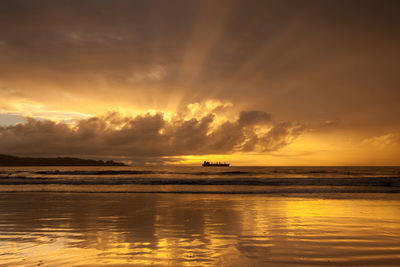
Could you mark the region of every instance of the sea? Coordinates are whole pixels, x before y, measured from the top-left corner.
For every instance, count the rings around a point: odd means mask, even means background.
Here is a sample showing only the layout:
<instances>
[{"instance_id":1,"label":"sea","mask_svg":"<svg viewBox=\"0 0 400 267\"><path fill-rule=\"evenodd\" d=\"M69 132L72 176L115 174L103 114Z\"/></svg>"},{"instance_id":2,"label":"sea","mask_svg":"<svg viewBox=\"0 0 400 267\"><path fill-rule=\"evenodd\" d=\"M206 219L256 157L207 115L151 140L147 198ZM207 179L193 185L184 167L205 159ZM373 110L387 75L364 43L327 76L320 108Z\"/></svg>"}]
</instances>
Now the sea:
<instances>
[{"instance_id":1,"label":"sea","mask_svg":"<svg viewBox=\"0 0 400 267\"><path fill-rule=\"evenodd\" d=\"M400 193L400 167L203 167L199 166L191 167L182 166L120 167L107 167L0 167L0 191L38 191L57 192L61 191L70 192L95 192L178 193L250 194L289 193L358 193L387 192Z\"/></svg>"},{"instance_id":2,"label":"sea","mask_svg":"<svg viewBox=\"0 0 400 267\"><path fill-rule=\"evenodd\" d=\"M400 167L213 167L163 166L141 167L0 167L0 266L354 266L400 266Z\"/></svg>"}]
</instances>

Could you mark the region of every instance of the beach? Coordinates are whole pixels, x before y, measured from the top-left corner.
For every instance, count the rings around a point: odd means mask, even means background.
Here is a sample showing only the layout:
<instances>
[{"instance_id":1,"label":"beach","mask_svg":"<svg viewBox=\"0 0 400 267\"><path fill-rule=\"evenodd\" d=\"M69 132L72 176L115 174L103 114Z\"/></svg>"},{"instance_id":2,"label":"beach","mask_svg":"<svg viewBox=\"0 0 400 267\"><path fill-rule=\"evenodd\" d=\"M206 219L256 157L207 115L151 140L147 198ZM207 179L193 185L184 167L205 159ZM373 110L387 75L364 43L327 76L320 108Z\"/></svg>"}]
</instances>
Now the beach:
<instances>
[{"instance_id":1,"label":"beach","mask_svg":"<svg viewBox=\"0 0 400 267\"><path fill-rule=\"evenodd\" d=\"M166 166L152 167L43 167L0 167L0 266L311 266L398 266L400 262L400 167L243 167L215 168Z\"/></svg>"},{"instance_id":2,"label":"beach","mask_svg":"<svg viewBox=\"0 0 400 267\"><path fill-rule=\"evenodd\" d=\"M347 266L398 266L400 262L400 194L332 194L326 195L308 194L304 196L251 194L171 194L135 193L76 193L22 192L4 193L0 194L0 266L232 266L308 266L312 265Z\"/></svg>"}]
</instances>

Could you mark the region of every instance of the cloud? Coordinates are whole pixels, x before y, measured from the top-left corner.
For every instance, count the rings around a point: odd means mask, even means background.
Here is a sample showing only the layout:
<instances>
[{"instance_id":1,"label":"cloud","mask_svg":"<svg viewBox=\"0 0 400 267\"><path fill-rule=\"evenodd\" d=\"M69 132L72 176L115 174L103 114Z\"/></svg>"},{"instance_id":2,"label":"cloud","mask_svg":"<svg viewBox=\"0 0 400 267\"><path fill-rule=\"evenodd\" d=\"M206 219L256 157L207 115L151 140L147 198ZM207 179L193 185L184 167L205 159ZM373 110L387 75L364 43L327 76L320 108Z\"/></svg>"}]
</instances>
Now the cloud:
<instances>
[{"instance_id":1,"label":"cloud","mask_svg":"<svg viewBox=\"0 0 400 267\"><path fill-rule=\"evenodd\" d=\"M302 126L288 122L275 123L271 121L271 116L263 111L242 111L237 121L223 121L215 127L216 115L212 113L206 113L203 117L189 119L177 116L167 120L162 112L153 114L149 113L136 116L125 116L116 112L109 113L103 116L81 119L75 124L27 118L27 122L0 128L0 141L1 153L20 155L53 156L84 156L110 158L123 158L135 160L148 158L160 160L165 157L192 155L217 154L226 154L241 151L251 151L266 152L278 150L296 139L303 131ZM263 128L267 122L269 127ZM260 132L261 127L264 131Z\"/></svg>"},{"instance_id":2,"label":"cloud","mask_svg":"<svg viewBox=\"0 0 400 267\"><path fill-rule=\"evenodd\" d=\"M356 1L307 1L296 5L288 1L159 1L80 1L73 4L66 0L52 1L45 0L29 1L2 0L0 11L0 96L0 106L8 106L23 99L46 106L50 109L99 115L106 110L132 107L138 110L156 109L174 112L181 106L213 98L232 103L242 110L267 108L287 120L316 123L337 118L343 122L339 127L350 125L366 125L386 131L400 125L398 116L399 82L398 78L400 34L396 2L387 3L377 8L373 1L366 1L361 5ZM5 112L12 112L12 107Z\"/></svg>"},{"instance_id":3,"label":"cloud","mask_svg":"<svg viewBox=\"0 0 400 267\"><path fill-rule=\"evenodd\" d=\"M22 116L19 114L17 114L8 112L6 113L0 113L0 126L4 126L12 124L21 123L26 121L24 116Z\"/></svg>"},{"instance_id":4,"label":"cloud","mask_svg":"<svg viewBox=\"0 0 400 267\"><path fill-rule=\"evenodd\" d=\"M301 125L295 125L290 122L283 122L276 125L268 132L259 138L258 144L261 148L262 151L274 151L279 149L289 144L294 141L297 137L305 131L305 128Z\"/></svg>"},{"instance_id":5,"label":"cloud","mask_svg":"<svg viewBox=\"0 0 400 267\"><path fill-rule=\"evenodd\" d=\"M388 134L377 136L375 136L362 140L361 144L364 145L372 147L379 147L386 148L390 146L395 146L400 144L400 134L398 133L388 133Z\"/></svg>"},{"instance_id":6,"label":"cloud","mask_svg":"<svg viewBox=\"0 0 400 267\"><path fill-rule=\"evenodd\" d=\"M271 118L271 116L263 111L254 110L252 111L244 111L240 112L240 114L238 122L240 125L245 126L260 124L264 124L270 122Z\"/></svg>"}]
</instances>

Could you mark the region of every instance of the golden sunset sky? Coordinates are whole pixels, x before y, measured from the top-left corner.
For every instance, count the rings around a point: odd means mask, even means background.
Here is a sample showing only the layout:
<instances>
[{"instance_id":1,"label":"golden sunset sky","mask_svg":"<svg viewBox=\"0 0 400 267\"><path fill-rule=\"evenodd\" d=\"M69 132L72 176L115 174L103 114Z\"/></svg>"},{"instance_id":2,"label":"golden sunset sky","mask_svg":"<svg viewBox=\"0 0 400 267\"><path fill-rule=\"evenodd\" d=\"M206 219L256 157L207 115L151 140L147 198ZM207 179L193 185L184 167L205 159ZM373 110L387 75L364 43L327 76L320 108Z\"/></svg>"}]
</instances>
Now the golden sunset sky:
<instances>
[{"instance_id":1,"label":"golden sunset sky","mask_svg":"<svg viewBox=\"0 0 400 267\"><path fill-rule=\"evenodd\" d=\"M70 156L122 160L135 164L198 164L204 160L230 161L233 165L400 165L400 26L398 1L125 1L120 0L66 1L35 1L5 0L0 2L0 153L24 156Z\"/></svg>"}]
</instances>

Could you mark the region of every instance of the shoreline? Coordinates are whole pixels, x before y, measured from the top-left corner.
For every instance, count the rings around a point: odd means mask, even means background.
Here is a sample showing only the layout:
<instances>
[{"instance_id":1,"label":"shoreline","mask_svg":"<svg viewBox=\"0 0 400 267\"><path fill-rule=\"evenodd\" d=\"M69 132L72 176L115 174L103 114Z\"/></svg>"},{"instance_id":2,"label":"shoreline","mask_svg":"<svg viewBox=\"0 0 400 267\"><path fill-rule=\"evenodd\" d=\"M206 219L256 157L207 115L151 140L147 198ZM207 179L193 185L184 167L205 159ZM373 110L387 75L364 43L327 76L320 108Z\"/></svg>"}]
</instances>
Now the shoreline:
<instances>
[{"instance_id":1,"label":"shoreline","mask_svg":"<svg viewBox=\"0 0 400 267\"><path fill-rule=\"evenodd\" d=\"M311 265L326 266L386 266L400 262L400 194L327 194L289 195L271 194L267 195L213 194L162 194L62 192L18 192L12 193L0 192L0 244L1 266L109 266L240 266L284 266L288 265L307 266Z\"/></svg>"}]
</instances>

